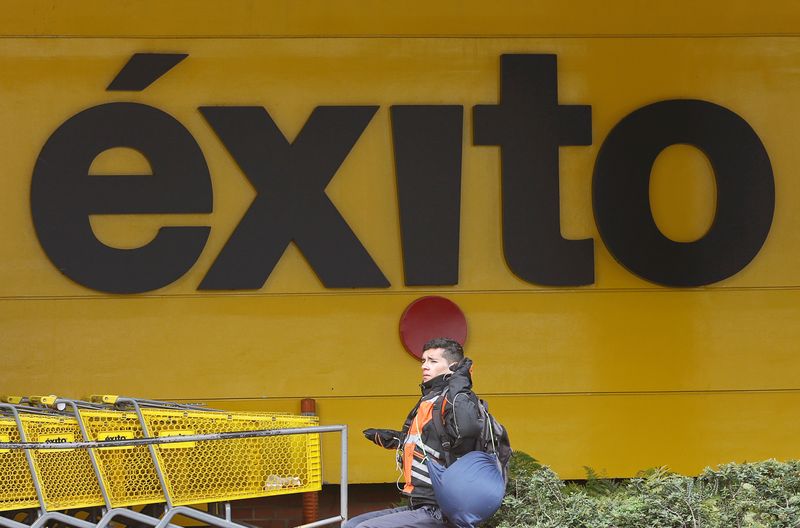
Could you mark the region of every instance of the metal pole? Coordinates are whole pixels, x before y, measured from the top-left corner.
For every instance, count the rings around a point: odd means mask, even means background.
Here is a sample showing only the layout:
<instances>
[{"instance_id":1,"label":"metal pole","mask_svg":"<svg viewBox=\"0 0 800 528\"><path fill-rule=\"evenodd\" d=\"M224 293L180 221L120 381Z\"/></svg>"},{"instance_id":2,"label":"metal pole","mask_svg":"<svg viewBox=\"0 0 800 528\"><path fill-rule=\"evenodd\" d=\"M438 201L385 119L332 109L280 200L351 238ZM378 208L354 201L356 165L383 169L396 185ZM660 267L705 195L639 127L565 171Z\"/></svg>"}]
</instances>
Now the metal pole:
<instances>
[{"instance_id":1,"label":"metal pole","mask_svg":"<svg viewBox=\"0 0 800 528\"><path fill-rule=\"evenodd\" d=\"M40 506L40 511L39 515L43 515L46 511L45 503L37 472L35 468L30 450L24 450L27 462L32 479L38 502ZM27 442L26 435L21 420L20 416L17 410L13 405L5 404L0 404L0 408L10 410L15 420L18 430L20 438L22 442Z\"/></svg>"},{"instance_id":2,"label":"metal pole","mask_svg":"<svg viewBox=\"0 0 800 528\"><path fill-rule=\"evenodd\" d=\"M342 526L347 521L348 517L348 430L347 425L342 425L341 434L341 464L340 499L340 510L342 518Z\"/></svg>"},{"instance_id":3,"label":"metal pole","mask_svg":"<svg viewBox=\"0 0 800 528\"><path fill-rule=\"evenodd\" d=\"M96 459L95 454L92 448L88 448L87 451L104 501L106 508L111 509L112 507L100 469ZM82 436L85 441L90 441L89 437L82 419L77 405L75 401L59 398L56 401L56 403L62 402L72 407L74 416L78 424Z\"/></svg>"},{"instance_id":4,"label":"metal pole","mask_svg":"<svg viewBox=\"0 0 800 528\"><path fill-rule=\"evenodd\" d=\"M0 442L0 449L74 449L141 446L187 442L208 441L218 441L222 440L260 437L281 436L333 432L339 432L345 430L347 426L343 425L336 425L332 426L321 426L294 428L213 433L197 435L154 437L120 440L78 442L60 443L56 444L39 442Z\"/></svg>"},{"instance_id":5,"label":"metal pole","mask_svg":"<svg viewBox=\"0 0 800 528\"><path fill-rule=\"evenodd\" d=\"M160 466L154 446L151 444L147 445L160 484L164 495L167 510L171 509L173 506L172 500L166 485L166 481ZM127 403L133 406L141 427L142 429L143 437L146 439L151 437L146 423L137 400L130 398L118 398L118 403Z\"/></svg>"},{"instance_id":6,"label":"metal pole","mask_svg":"<svg viewBox=\"0 0 800 528\"><path fill-rule=\"evenodd\" d=\"M306 492L302 494L302 518L303 524L308 524L316 522L319 518L319 491L313 491L311 492ZM306 416L317 416L316 409L316 401L311 398L305 398L301 400L301 415Z\"/></svg>"}]
</instances>

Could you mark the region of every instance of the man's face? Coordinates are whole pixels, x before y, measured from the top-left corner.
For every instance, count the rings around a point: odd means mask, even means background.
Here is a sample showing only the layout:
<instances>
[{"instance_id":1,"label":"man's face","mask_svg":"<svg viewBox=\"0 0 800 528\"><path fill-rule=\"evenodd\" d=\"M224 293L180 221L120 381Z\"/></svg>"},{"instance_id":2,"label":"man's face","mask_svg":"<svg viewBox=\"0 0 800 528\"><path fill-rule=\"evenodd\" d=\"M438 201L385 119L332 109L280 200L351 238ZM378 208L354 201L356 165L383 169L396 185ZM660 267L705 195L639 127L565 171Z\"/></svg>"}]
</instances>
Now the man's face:
<instances>
[{"instance_id":1,"label":"man's face","mask_svg":"<svg viewBox=\"0 0 800 528\"><path fill-rule=\"evenodd\" d=\"M444 349L438 348L434 348L425 351L422 356L422 381L426 382L435 377L448 373L450 364L448 364L447 360L443 357Z\"/></svg>"}]
</instances>

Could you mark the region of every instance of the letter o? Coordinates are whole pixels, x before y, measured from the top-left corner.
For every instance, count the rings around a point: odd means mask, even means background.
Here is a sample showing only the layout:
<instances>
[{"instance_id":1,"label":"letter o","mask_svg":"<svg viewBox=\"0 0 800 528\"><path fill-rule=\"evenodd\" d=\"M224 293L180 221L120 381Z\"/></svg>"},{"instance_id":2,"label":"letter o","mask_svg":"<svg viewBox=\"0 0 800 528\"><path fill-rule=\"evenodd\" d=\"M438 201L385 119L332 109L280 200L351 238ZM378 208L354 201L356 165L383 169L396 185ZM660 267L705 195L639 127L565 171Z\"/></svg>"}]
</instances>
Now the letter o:
<instances>
[{"instance_id":1,"label":"letter o","mask_svg":"<svg viewBox=\"0 0 800 528\"><path fill-rule=\"evenodd\" d=\"M759 137L744 119L724 107L702 100L666 100L640 108L623 118L611 131L601 146L595 165L592 186L594 214L601 237L614 258L631 272L644 279L664 286L693 287L715 283L732 276L744 268L759 252L770 230L775 206L774 180L769 157ZM711 227L703 237L691 242L676 242L663 235L656 225L650 206L649 185L652 166L661 151L674 144L687 144L702 150L711 162L717 186L717 206Z\"/></svg>"}]
</instances>

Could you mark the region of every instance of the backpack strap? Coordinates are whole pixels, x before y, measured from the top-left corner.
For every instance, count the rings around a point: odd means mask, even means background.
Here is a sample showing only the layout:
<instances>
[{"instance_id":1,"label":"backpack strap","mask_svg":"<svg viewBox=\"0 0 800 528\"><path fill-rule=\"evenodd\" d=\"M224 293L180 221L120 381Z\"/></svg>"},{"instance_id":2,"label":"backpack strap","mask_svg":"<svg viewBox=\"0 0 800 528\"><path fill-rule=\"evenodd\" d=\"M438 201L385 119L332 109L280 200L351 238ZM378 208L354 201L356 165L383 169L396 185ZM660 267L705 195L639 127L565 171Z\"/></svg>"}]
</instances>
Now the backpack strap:
<instances>
[{"instance_id":1,"label":"backpack strap","mask_svg":"<svg viewBox=\"0 0 800 528\"><path fill-rule=\"evenodd\" d=\"M446 468L452 464L452 453L451 455L452 442L450 436L447 432L444 422L444 413L447 400L446 398L448 390L447 387L433 405L432 412L431 423L439 439Z\"/></svg>"},{"instance_id":2,"label":"backpack strap","mask_svg":"<svg viewBox=\"0 0 800 528\"><path fill-rule=\"evenodd\" d=\"M400 432L400 439L399 437L400 444L398 450L402 449L402 447L405 443L406 438L410 429L411 424L415 416L422 401L422 398L420 398L414 407L409 413L406 419Z\"/></svg>"},{"instance_id":3,"label":"backpack strap","mask_svg":"<svg viewBox=\"0 0 800 528\"><path fill-rule=\"evenodd\" d=\"M495 436L494 426L493 422L494 420L493 416L489 413L488 408L488 403L481 399L479 399L479 407L485 421L485 424L488 425L488 434L491 446L491 453L498 454L497 442ZM488 444L486 447L488 448Z\"/></svg>"}]
</instances>

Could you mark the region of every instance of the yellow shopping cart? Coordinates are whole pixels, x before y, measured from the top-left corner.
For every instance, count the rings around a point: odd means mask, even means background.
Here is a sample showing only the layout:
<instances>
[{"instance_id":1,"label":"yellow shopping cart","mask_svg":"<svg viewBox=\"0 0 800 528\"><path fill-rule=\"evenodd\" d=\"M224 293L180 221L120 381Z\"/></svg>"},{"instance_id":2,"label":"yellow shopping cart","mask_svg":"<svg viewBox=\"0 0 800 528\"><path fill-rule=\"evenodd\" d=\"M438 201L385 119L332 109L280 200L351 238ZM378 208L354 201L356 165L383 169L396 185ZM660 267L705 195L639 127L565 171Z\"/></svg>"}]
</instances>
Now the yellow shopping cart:
<instances>
[{"instance_id":1,"label":"yellow shopping cart","mask_svg":"<svg viewBox=\"0 0 800 528\"><path fill-rule=\"evenodd\" d=\"M178 514L226 528L241 528L236 524L187 506L274 495L321 490L320 432L341 432L346 456L346 426L319 427L317 417L274 413L234 413L195 406L107 396L95 398L96 402L83 402L51 397L31 397L37 408L0 404L11 411L11 416L0 415L0 442L18 449L0 449L0 476L9 484L0 489L0 512L39 508L42 514L30 528L42 528L51 520L79 528L102 528L124 519L152 526L178 528L170 521ZM164 515L150 515L129 508L164 503ZM346 492L342 494L342 515L312 524L316 526L336 522L346 517ZM24 524L0 515L0 525L9 528L29 528ZM99 521L73 515L78 509L102 514Z\"/></svg>"}]
</instances>

